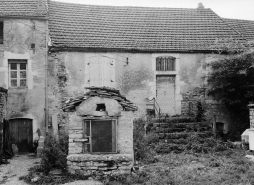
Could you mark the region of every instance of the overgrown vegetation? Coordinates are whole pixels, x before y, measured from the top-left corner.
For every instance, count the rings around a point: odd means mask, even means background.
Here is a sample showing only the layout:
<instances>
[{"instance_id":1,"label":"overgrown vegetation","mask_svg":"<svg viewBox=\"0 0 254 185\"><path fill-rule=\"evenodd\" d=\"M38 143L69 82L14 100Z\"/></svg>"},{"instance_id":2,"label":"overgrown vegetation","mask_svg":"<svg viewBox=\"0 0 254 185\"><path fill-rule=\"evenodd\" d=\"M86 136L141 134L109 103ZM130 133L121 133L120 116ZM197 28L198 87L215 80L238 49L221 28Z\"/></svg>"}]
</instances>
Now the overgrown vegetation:
<instances>
[{"instance_id":1,"label":"overgrown vegetation","mask_svg":"<svg viewBox=\"0 0 254 185\"><path fill-rule=\"evenodd\" d=\"M68 146L68 133L65 132L65 131L61 131L63 132L60 132L58 137L55 137L51 134L49 134L45 139L45 147L42 153L41 166L45 173L47 173L52 169L60 169L64 172L66 172L67 168L67 164Z\"/></svg>"},{"instance_id":2,"label":"overgrown vegetation","mask_svg":"<svg viewBox=\"0 0 254 185\"><path fill-rule=\"evenodd\" d=\"M233 125L231 123L230 138L234 140L240 139L240 135L243 131L249 127L248 107L247 106L254 98L254 50L245 47L240 50L235 52L231 52L227 57L218 61L211 63L211 70L210 75L208 80L210 88L209 89L209 94L214 96L218 100L222 102L226 107L229 111L234 121Z\"/></svg>"},{"instance_id":3,"label":"overgrown vegetation","mask_svg":"<svg viewBox=\"0 0 254 185\"><path fill-rule=\"evenodd\" d=\"M146 123L144 119L137 119L134 123L134 131L133 135L134 143L134 152L135 160L137 161L141 161L145 163L147 163L154 162L155 160L154 155L155 157L156 153L152 148L152 144L155 143L159 142L159 138L157 134L151 132L146 135L145 130L145 125Z\"/></svg>"},{"instance_id":4,"label":"overgrown vegetation","mask_svg":"<svg viewBox=\"0 0 254 185\"><path fill-rule=\"evenodd\" d=\"M159 154L167 154L172 152L177 153L185 152L190 153L211 153L224 151L229 149L233 147L231 142L225 142L219 139L216 139L211 131L205 132L189 132L187 131L179 133L173 133L170 135L170 139L165 138L160 140L158 134L154 132L150 132L145 135L145 130L144 126L146 122L144 119L137 119L134 124L134 140L135 160L141 161L145 163L155 162L156 160L154 157Z\"/></svg>"},{"instance_id":5,"label":"overgrown vegetation","mask_svg":"<svg viewBox=\"0 0 254 185\"><path fill-rule=\"evenodd\" d=\"M184 152L179 154L172 153L164 155L160 155L156 156L158 162L145 166L143 166L142 171L132 174L123 175L119 176L113 176L109 177L104 181L106 185L130 185L134 184L138 185L183 185L187 184L192 185L214 184L237 185L242 184L249 185L254 184L254 164L246 159L244 158L245 152L240 150L229 150L214 154L189 154Z\"/></svg>"},{"instance_id":6,"label":"overgrown vegetation","mask_svg":"<svg viewBox=\"0 0 254 185\"><path fill-rule=\"evenodd\" d=\"M42 152L41 160L40 164L33 167L29 169L29 174L25 176L21 177L21 179L22 179L29 183L34 184L61 184L67 182L73 181L76 179L82 179L86 178L82 176L77 174L78 175L73 175L68 173L67 170L67 165L68 143L68 133L64 131L61 131L58 136L58 137L53 136L52 132L46 136L44 149ZM52 175L49 171L56 170L61 170L62 174L56 178L53 173Z\"/></svg>"}]
</instances>

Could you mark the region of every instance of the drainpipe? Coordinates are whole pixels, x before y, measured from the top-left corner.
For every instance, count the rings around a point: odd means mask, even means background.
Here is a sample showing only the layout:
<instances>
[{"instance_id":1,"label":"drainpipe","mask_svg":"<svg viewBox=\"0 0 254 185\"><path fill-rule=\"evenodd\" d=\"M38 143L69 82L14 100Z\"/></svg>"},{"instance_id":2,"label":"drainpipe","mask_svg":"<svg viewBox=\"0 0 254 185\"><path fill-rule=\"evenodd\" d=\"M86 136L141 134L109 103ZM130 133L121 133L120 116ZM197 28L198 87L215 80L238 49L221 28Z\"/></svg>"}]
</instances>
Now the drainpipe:
<instances>
[{"instance_id":1,"label":"drainpipe","mask_svg":"<svg viewBox=\"0 0 254 185\"><path fill-rule=\"evenodd\" d=\"M48 110L48 39L49 35L48 26L48 20L46 20L46 30L45 28L46 34L46 54L45 69L45 121L46 133L48 133L48 117L49 119Z\"/></svg>"}]
</instances>

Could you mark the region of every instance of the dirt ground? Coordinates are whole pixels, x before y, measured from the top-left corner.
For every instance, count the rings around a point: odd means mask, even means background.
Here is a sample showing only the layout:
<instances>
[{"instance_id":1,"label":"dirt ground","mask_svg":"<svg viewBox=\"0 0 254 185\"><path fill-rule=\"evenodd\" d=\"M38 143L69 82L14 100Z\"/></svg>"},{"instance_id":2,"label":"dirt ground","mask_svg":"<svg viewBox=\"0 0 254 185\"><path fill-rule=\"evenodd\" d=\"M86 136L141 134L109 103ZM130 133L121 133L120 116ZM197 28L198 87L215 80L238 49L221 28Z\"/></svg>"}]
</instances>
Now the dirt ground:
<instances>
[{"instance_id":1,"label":"dirt ground","mask_svg":"<svg viewBox=\"0 0 254 185\"><path fill-rule=\"evenodd\" d=\"M3 185L28 185L27 183L22 180L19 180L19 176L23 176L28 174L28 169L33 166L40 163L40 158L35 158L37 157L31 154L27 154L29 155L18 155L14 157L10 160L8 160L9 164L6 164L0 165L0 184ZM65 185L103 185L103 184L97 181L92 181L86 180L88 181L77 181L64 184Z\"/></svg>"},{"instance_id":2,"label":"dirt ground","mask_svg":"<svg viewBox=\"0 0 254 185\"><path fill-rule=\"evenodd\" d=\"M40 161L40 158L37 158L33 155L18 155L7 161L9 161L9 164L6 164L0 165L0 184L7 185L26 185L28 184L23 181L18 179L20 178L18 177L28 174L28 169Z\"/></svg>"}]
</instances>

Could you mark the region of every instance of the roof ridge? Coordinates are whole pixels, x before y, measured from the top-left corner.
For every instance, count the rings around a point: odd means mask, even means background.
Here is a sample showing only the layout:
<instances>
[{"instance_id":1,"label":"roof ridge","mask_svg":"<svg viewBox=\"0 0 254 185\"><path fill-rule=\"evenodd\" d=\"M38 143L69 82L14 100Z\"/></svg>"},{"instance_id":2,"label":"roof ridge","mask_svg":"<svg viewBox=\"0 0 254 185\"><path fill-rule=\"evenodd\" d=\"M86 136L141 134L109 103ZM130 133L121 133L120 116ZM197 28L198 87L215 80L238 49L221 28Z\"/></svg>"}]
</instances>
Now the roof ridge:
<instances>
[{"instance_id":1,"label":"roof ridge","mask_svg":"<svg viewBox=\"0 0 254 185\"><path fill-rule=\"evenodd\" d=\"M218 15L212 10L210 11L214 12L215 15L224 23L236 33L246 41L247 41L247 40L244 35L243 35L235 29L229 24L228 23L228 22L223 19L223 18Z\"/></svg>"},{"instance_id":2,"label":"roof ridge","mask_svg":"<svg viewBox=\"0 0 254 185\"><path fill-rule=\"evenodd\" d=\"M174 7L176 8L170 7L157 7L141 6L128 6L112 5L104 5L88 4L79 3L65 2L53 0L50 0L50 4L51 2L55 3L73 5L79 5L90 6L105 7L112 7L127 8L141 8L142 10L142 8L146 9L144 8L159 9L171 9L186 10L200 10L197 8L184 8ZM207 10L211 8L209 8L204 8L201 10Z\"/></svg>"}]
</instances>

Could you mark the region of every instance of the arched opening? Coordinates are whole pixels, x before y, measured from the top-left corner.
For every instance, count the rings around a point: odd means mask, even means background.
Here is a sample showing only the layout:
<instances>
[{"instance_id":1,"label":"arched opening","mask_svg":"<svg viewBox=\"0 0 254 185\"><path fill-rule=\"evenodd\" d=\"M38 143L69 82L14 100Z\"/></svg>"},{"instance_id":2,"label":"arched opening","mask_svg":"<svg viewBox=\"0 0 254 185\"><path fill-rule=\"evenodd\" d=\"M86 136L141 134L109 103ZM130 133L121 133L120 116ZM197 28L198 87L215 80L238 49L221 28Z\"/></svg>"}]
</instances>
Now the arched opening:
<instances>
[{"instance_id":1,"label":"arched opening","mask_svg":"<svg viewBox=\"0 0 254 185\"><path fill-rule=\"evenodd\" d=\"M9 120L10 136L10 140L11 144L13 144L17 146L19 154L20 153L34 152L33 151L33 130L32 119L22 118L17 118L15 119L11 119Z\"/></svg>"}]
</instances>

